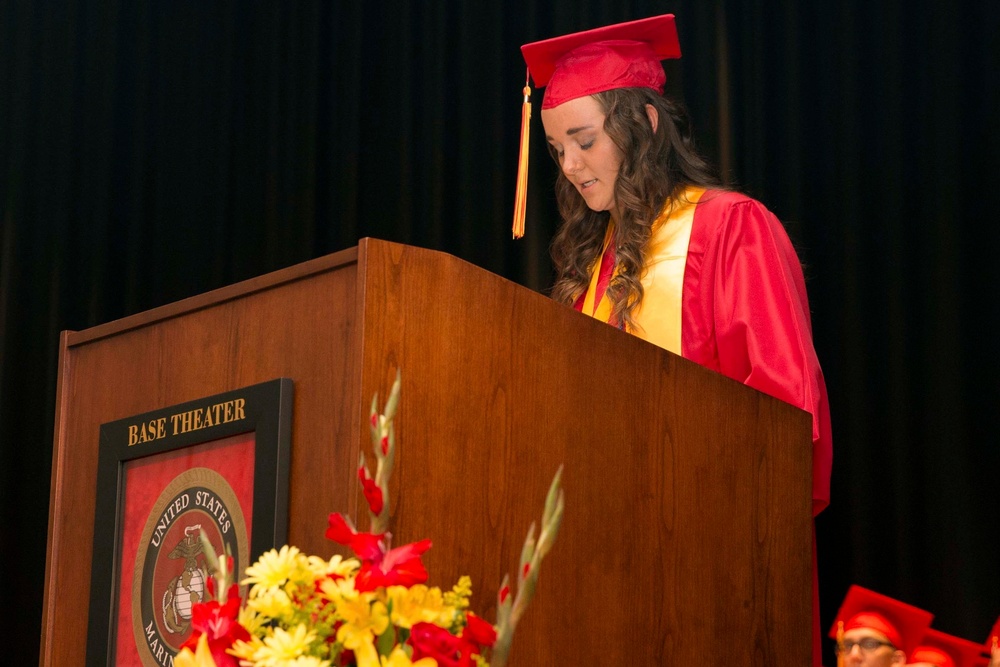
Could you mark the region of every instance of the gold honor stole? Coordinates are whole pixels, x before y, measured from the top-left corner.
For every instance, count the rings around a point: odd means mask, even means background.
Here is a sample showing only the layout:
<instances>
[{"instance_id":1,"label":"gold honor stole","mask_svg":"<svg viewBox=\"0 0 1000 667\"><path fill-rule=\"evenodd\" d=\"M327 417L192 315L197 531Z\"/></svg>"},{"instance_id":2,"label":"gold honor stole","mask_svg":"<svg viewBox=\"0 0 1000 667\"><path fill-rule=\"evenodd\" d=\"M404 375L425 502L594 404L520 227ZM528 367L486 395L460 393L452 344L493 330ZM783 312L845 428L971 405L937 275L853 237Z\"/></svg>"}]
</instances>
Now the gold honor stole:
<instances>
[{"instance_id":1,"label":"gold honor stole","mask_svg":"<svg viewBox=\"0 0 1000 667\"><path fill-rule=\"evenodd\" d=\"M633 313L635 326L627 329L632 334L677 354L681 354L682 300L684 273L696 205L706 190L700 188L687 188L680 196L669 199L653 224L651 238L644 253L645 265L640 280L644 290L643 301ZM601 256L594 266L589 287L576 301L575 309L619 328L624 328L620 323L612 321L613 304L606 291L617 270L614 243L615 222L611 219L607 228Z\"/></svg>"}]
</instances>

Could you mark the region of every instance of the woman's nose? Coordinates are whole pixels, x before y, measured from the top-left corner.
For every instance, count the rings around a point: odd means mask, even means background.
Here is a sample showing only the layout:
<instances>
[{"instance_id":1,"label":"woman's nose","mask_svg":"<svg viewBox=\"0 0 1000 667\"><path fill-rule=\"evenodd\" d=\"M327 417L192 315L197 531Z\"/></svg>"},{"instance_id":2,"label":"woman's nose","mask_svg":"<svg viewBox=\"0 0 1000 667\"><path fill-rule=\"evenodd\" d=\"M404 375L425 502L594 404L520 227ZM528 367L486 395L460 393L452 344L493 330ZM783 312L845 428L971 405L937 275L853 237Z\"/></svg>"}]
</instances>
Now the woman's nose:
<instances>
[{"instance_id":1,"label":"woman's nose","mask_svg":"<svg viewBox=\"0 0 1000 667\"><path fill-rule=\"evenodd\" d=\"M581 162L576 151L566 150L564 154L561 166L563 171L567 175L571 175L580 169Z\"/></svg>"}]
</instances>

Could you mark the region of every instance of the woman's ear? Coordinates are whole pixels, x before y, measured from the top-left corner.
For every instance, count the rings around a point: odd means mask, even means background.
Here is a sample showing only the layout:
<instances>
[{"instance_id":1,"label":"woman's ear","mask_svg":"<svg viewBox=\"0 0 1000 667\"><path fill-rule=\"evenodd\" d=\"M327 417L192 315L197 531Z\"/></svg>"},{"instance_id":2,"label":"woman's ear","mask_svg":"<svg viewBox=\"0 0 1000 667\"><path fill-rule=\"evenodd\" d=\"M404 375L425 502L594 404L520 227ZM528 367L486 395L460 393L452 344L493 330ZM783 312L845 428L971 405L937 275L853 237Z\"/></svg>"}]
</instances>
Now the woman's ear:
<instances>
[{"instance_id":1,"label":"woman's ear","mask_svg":"<svg viewBox=\"0 0 1000 667\"><path fill-rule=\"evenodd\" d=\"M645 107L646 114L650 122L653 134L655 134L657 130L658 124L658 112L656 108L651 104L647 103Z\"/></svg>"}]
</instances>

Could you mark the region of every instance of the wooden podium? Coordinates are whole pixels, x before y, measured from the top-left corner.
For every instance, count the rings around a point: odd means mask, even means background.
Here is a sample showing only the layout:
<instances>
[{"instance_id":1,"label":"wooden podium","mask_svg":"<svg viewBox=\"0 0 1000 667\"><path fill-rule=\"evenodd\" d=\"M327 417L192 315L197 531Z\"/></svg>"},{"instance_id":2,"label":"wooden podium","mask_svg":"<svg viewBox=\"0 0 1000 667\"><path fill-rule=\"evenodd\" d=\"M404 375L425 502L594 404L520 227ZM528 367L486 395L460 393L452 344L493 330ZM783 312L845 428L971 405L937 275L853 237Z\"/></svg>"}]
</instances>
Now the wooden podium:
<instances>
[{"instance_id":1,"label":"wooden podium","mask_svg":"<svg viewBox=\"0 0 1000 667\"><path fill-rule=\"evenodd\" d=\"M493 619L496 592L504 573L513 574L529 523L539 520L548 484L559 465L564 463L565 515L561 532L543 567L535 600L514 637L512 665L808 665L811 660L811 447L809 415L446 254L366 238L358 247L84 331L64 333L61 341L41 653L41 665L80 665L86 650L99 426L106 422L281 377L294 381L287 540L308 553L333 554L340 548L323 537L330 511L357 517L366 514L356 474L359 451L368 451L367 411L374 393L385 397L397 368L403 371L393 514L394 545L429 537L435 544L425 557L432 584L448 588L464 573L474 581L473 610Z\"/></svg>"}]
</instances>

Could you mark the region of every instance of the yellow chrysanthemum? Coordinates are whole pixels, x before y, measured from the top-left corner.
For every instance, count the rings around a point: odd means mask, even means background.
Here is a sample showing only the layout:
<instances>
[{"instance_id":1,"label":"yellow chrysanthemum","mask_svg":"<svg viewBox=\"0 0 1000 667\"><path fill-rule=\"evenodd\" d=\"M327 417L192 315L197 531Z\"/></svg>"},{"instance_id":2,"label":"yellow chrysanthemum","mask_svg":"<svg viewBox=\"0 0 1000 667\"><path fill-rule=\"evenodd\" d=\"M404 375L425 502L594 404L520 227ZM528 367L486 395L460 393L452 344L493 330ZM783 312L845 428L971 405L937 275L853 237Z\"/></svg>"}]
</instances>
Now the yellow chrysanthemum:
<instances>
[{"instance_id":1,"label":"yellow chrysanthemum","mask_svg":"<svg viewBox=\"0 0 1000 667\"><path fill-rule=\"evenodd\" d=\"M327 578L320 581L320 591L326 599L336 602L344 596L351 596L357 594L354 587L355 582L354 578L336 579L336 580Z\"/></svg>"},{"instance_id":2,"label":"yellow chrysanthemum","mask_svg":"<svg viewBox=\"0 0 1000 667\"><path fill-rule=\"evenodd\" d=\"M292 660L283 662L281 667L331 667L332 663L330 661L311 656L301 656Z\"/></svg>"},{"instance_id":3,"label":"yellow chrysanthemum","mask_svg":"<svg viewBox=\"0 0 1000 667\"><path fill-rule=\"evenodd\" d=\"M433 658L428 657L420 659L416 662L412 662L410 658L403 649L397 646L388 657L384 656L380 657L381 663L381 667L437 667L437 661Z\"/></svg>"},{"instance_id":4,"label":"yellow chrysanthemum","mask_svg":"<svg viewBox=\"0 0 1000 667\"><path fill-rule=\"evenodd\" d=\"M291 660L305 656L309 653L317 639L316 634L307 629L304 624L299 624L290 633L279 627L274 628L272 636L263 638L263 645L258 647L250 659L259 667L283 667Z\"/></svg>"},{"instance_id":5,"label":"yellow chrysanthemum","mask_svg":"<svg viewBox=\"0 0 1000 667\"><path fill-rule=\"evenodd\" d=\"M278 619L285 618L294 613L293 605L290 597L285 591L279 588L265 590L259 591L256 596L247 600L247 608L260 615L269 618Z\"/></svg>"},{"instance_id":6,"label":"yellow chrysanthemum","mask_svg":"<svg viewBox=\"0 0 1000 667\"><path fill-rule=\"evenodd\" d=\"M246 569L247 576L241 583L245 585L249 584L260 585L266 588L283 585L290 575L296 568L300 551L296 546L285 545L278 550L272 549L262 554L257 561Z\"/></svg>"},{"instance_id":7,"label":"yellow chrysanthemum","mask_svg":"<svg viewBox=\"0 0 1000 667\"><path fill-rule=\"evenodd\" d=\"M433 623L448 627L455 615L455 609L445 605L443 596L439 588L432 588L422 585L415 585L409 588L401 586L391 586L385 591L392 610L391 620L394 625L404 628L410 628L415 624L421 622Z\"/></svg>"},{"instance_id":8,"label":"yellow chrysanthemum","mask_svg":"<svg viewBox=\"0 0 1000 667\"><path fill-rule=\"evenodd\" d=\"M254 597L265 591L280 587L285 588L289 585L299 588L310 585L315 578L309 566L308 557L301 553L297 547L285 545L278 551L273 549L265 553L252 565L246 569L247 577L240 582L244 585L253 584L248 597Z\"/></svg>"},{"instance_id":9,"label":"yellow chrysanthemum","mask_svg":"<svg viewBox=\"0 0 1000 667\"><path fill-rule=\"evenodd\" d=\"M244 605L239 609L237 619L238 623L248 631L252 635L257 634L258 630L270 620L261 616L256 610Z\"/></svg>"},{"instance_id":10,"label":"yellow chrysanthemum","mask_svg":"<svg viewBox=\"0 0 1000 667\"><path fill-rule=\"evenodd\" d=\"M335 555L328 561L316 556L308 556L308 566L317 580L330 575L338 575L342 577L349 577L357 572L360 567L360 562L354 558L343 559L340 555Z\"/></svg>"},{"instance_id":11,"label":"yellow chrysanthemum","mask_svg":"<svg viewBox=\"0 0 1000 667\"><path fill-rule=\"evenodd\" d=\"M243 660L251 660L257 651L264 647L263 639L256 632L252 631L250 641L248 642L241 640L235 640L230 650L234 656Z\"/></svg>"}]
</instances>

